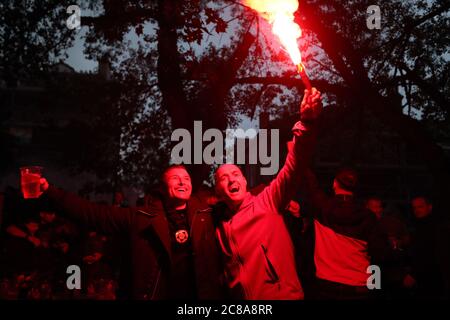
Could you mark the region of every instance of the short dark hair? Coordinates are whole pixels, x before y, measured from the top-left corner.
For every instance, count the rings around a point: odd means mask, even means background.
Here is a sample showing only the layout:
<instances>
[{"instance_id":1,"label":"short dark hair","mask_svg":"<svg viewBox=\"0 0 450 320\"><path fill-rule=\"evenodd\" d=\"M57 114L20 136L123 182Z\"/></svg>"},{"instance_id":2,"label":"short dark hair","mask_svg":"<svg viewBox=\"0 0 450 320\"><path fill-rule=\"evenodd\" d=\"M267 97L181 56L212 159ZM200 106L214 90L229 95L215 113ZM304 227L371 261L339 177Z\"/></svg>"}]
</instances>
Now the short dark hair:
<instances>
[{"instance_id":1,"label":"short dark hair","mask_svg":"<svg viewBox=\"0 0 450 320\"><path fill-rule=\"evenodd\" d=\"M432 204L432 202L429 196L424 194L415 194L417 195L413 195L413 198L412 196L411 201L413 201L417 199L422 199L428 204Z\"/></svg>"},{"instance_id":2,"label":"short dark hair","mask_svg":"<svg viewBox=\"0 0 450 320\"><path fill-rule=\"evenodd\" d=\"M337 172L335 178L336 180L342 188L349 191L354 192L357 186L358 182L358 175L356 171L352 168L348 167L341 167Z\"/></svg>"},{"instance_id":3,"label":"short dark hair","mask_svg":"<svg viewBox=\"0 0 450 320\"><path fill-rule=\"evenodd\" d=\"M365 201L366 205L369 201L373 200L381 202L383 204L384 204L383 199L382 201L381 197L373 195L368 197L367 197Z\"/></svg>"},{"instance_id":4,"label":"short dark hair","mask_svg":"<svg viewBox=\"0 0 450 320\"><path fill-rule=\"evenodd\" d=\"M220 165L215 169L214 174L214 183L216 186L217 178L218 180L217 173L218 171L222 166L227 165L233 165L237 167L240 171L243 176L244 176L243 167L240 165L233 163L224 163Z\"/></svg>"},{"instance_id":5,"label":"short dark hair","mask_svg":"<svg viewBox=\"0 0 450 320\"><path fill-rule=\"evenodd\" d=\"M165 168L161 175L161 181L163 181L165 176L170 170L175 169L183 169L187 171L188 171L186 167L182 164L171 164L173 165L169 165L166 169Z\"/></svg>"}]
</instances>

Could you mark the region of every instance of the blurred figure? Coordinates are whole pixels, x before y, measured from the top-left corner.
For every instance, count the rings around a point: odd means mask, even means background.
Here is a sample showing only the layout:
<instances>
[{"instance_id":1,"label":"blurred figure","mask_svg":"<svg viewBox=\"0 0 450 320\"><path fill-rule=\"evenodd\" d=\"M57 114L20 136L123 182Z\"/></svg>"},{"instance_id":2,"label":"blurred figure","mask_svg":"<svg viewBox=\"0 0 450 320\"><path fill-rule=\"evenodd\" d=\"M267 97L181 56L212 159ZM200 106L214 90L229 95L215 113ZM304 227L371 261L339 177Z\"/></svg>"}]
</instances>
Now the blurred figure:
<instances>
[{"instance_id":1,"label":"blurred figure","mask_svg":"<svg viewBox=\"0 0 450 320\"><path fill-rule=\"evenodd\" d=\"M297 271L299 278L303 288L306 300L310 299L314 296L315 278L314 255L314 230L312 221L309 215L305 214L305 207L295 200L291 200L287 206L283 217L294 246Z\"/></svg>"},{"instance_id":2,"label":"blurred figure","mask_svg":"<svg viewBox=\"0 0 450 320\"><path fill-rule=\"evenodd\" d=\"M390 215L385 214L385 208L382 200L377 197L373 196L366 199L366 208L370 210L375 216L379 222L383 231L388 237L393 253L395 262L384 266L383 271L383 276L384 292L388 298L400 298L406 295L404 283L406 274L406 257L405 252L410 242L410 237L406 225L398 219Z\"/></svg>"},{"instance_id":3,"label":"blurred figure","mask_svg":"<svg viewBox=\"0 0 450 320\"><path fill-rule=\"evenodd\" d=\"M355 199L355 192L358 182L358 175L352 168L341 168L336 175L333 182L334 197L328 197L319 187L315 177L311 170L307 170L304 188L311 207L311 211L314 218L315 234L315 243L314 256L317 280L316 293L318 299L366 299L370 297L367 282L368 277L367 268L372 264L378 265L391 255L388 240L375 216Z\"/></svg>"},{"instance_id":4,"label":"blurred figure","mask_svg":"<svg viewBox=\"0 0 450 320\"><path fill-rule=\"evenodd\" d=\"M66 278L65 268L73 261L69 254L76 233L73 226L69 225L65 220L57 217L54 211L44 210L39 213L39 221L30 217L26 219L24 225L16 224L12 224L7 228L7 232L14 240L8 244L8 264L12 265L16 272L19 272L18 282L21 289L21 298L28 299L51 299L57 285L58 280ZM60 285L58 289L62 289Z\"/></svg>"},{"instance_id":5,"label":"blurred figure","mask_svg":"<svg viewBox=\"0 0 450 320\"><path fill-rule=\"evenodd\" d=\"M103 262L107 261L112 273L114 274L113 278L122 283L128 282L126 274L130 272L128 266L130 258L130 242L128 236L123 233L115 233L110 235L103 252ZM121 189L114 192L112 207L123 208L129 208L129 203ZM118 292L119 299L121 296L121 292ZM106 268L105 264L104 268Z\"/></svg>"},{"instance_id":6,"label":"blurred figure","mask_svg":"<svg viewBox=\"0 0 450 320\"><path fill-rule=\"evenodd\" d=\"M409 245L410 239L408 231L406 226L403 222L396 218L390 215L385 214L385 210L384 205L381 199L377 197L369 197L366 202L366 208L370 210L374 214L381 225L384 231L389 238L391 246L393 250L402 250Z\"/></svg>"},{"instance_id":7,"label":"blurred figure","mask_svg":"<svg viewBox=\"0 0 450 320\"><path fill-rule=\"evenodd\" d=\"M117 191L114 193L113 202L113 206L118 207L126 208L129 207L128 202L125 197L124 193L121 191Z\"/></svg>"},{"instance_id":8,"label":"blurred figure","mask_svg":"<svg viewBox=\"0 0 450 320\"><path fill-rule=\"evenodd\" d=\"M0 280L0 300L13 300L17 299L18 291L12 278L4 277L3 276Z\"/></svg>"},{"instance_id":9,"label":"blurred figure","mask_svg":"<svg viewBox=\"0 0 450 320\"><path fill-rule=\"evenodd\" d=\"M411 258L411 273L405 281L405 285L409 287L414 287L418 298L435 298L444 296L445 276L448 272L444 257L448 254L449 247L448 240L448 236L444 231L445 224L441 224L436 214L433 210L433 205L429 199L425 196L420 195L413 198L411 202L412 209L415 220L414 225L415 229L412 235L411 248L410 252Z\"/></svg>"},{"instance_id":10,"label":"blurred figure","mask_svg":"<svg viewBox=\"0 0 450 320\"><path fill-rule=\"evenodd\" d=\"M371 197L367 199L366 204L366 208L368 208L371 212L375 214L376 218L380 220L381 219L383 215L384 207L381 199L377 197Z\"/></svg>"},{"instance_id":11,"label":"blurred figure","mask_svg":"<svg viewBox=\"0 0 450 320\"><path fill-rule=\"evenodd\" d=\"M105 255L105 249L108 243L109 239L105 236L93 231L89 231L85 240L84 255L82 259L83 263L82 270L83 283L82 288L87 288L87 296L91 299L99 299L104 293L105 288L104 284L110 282L115 283L111 267L107 262ZM111 293L108 297L112 300L115 300L115 293Z\"/></svg>"},{"instance_id":12,"label":"blurred figure","mask_svg":"<svg viewBox=\"0 0 450 320\"><path fill-rule=\"evenodd\" d=\"M36 264L37 248L41 246L41 241L37 236L37 232L39 229L39 223L33 217L28 217L23 224L12 224L7 227L6 230L7 235L5 247L6 253L6 259L10 268L9 273L14 272L21 274L29 274L35 270Z\"/></svg>"}]
</instances>

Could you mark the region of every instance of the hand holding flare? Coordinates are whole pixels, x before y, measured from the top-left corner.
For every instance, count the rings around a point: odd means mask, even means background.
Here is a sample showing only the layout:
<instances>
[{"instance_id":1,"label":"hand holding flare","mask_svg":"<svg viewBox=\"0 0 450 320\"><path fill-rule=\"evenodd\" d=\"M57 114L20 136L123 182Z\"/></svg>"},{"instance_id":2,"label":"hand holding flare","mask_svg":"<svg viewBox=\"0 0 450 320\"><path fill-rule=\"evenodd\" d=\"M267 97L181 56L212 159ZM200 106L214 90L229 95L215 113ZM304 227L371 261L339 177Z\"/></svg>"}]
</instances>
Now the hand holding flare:
<instances>
[{"instance_id":1,"label":"hand holding flare","mask_svg":"<svg viewBox=\"0 0 450 320\"><path fill-rule=\"evenodd\" d=\"M297 63L297 70L300 75L303 82L307 90L311 90L312 89L312 85L311 84L308 76L306 72L306 70L302 62L301 61L298 65Z\"/></svg>"},{"instance_id":2,"label":"hand holding flare","mask_svg":"<svg viewBox=\"0 0 450 320\"><path fill-rule=\"evenodd\" d=\"M304 94L302 102L300 108L300 119L303 124L307 124L314 123L318 119L320 115L322 110L322 105L321 94L314 86L311 90L307 89L304 90Z\"/></svg>"},{"instance_id":3,"label":"hand holding flare","mask_svg":"<svg viewBox=\"0 0 450 320\"><path fill-rule=\"evenodd\" d=\"M278 36L282 44L288 52L300 75L306 89L311 90L312 87L301 59L301 54L297 44L297 39L301 37L301 29L299 25L294 22L294 13L298 8L298 0L243 0L243 3L261 14L272 26L273 33Z\"/></svg>"}]
</instances>

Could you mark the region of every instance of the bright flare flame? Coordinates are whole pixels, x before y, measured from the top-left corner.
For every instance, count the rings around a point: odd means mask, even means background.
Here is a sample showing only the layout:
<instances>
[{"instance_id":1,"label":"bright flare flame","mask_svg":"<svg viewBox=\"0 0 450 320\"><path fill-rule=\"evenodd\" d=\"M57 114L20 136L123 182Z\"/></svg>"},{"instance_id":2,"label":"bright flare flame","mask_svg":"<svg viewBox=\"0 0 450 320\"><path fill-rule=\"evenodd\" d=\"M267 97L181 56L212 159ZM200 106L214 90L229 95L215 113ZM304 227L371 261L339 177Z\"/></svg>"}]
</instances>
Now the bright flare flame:
<instances>
[{"instance_id":1,"label":"bright flare flame","mask_svg":"<svg viewBox=\"0 0 450 320\"><path fill-rule=\"evenodd\" d=\"M261 14L272 26L272 30L279 38L282 44L286 49L295 65L299 65L301 62L301 54L296 40L301 37L301 29L299 25L294 22L294 13L298 8L298 0L243 0L244 5L248 6Z\"/></svg>"}]
</instances>

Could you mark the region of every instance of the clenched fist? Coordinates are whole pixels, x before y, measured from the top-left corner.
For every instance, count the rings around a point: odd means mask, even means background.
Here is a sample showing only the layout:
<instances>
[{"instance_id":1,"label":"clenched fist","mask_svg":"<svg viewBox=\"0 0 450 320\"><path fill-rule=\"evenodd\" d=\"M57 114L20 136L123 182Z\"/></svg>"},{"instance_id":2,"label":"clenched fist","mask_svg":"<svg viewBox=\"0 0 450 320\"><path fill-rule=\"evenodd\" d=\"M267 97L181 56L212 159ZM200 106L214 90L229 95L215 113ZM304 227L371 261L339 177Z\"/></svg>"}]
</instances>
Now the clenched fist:
<instances>
[{"instance_id":1,"label":"clenched fist","mask_svg":"<svg viewBox=\"0 0 450 320\"><path fill-rule=\"evenodd\" d=\"M40 186L41 194L45 192L49 187L49 183L48 182L45 178L41 178L40 181Z\"/></svg>"}]
</instances>

